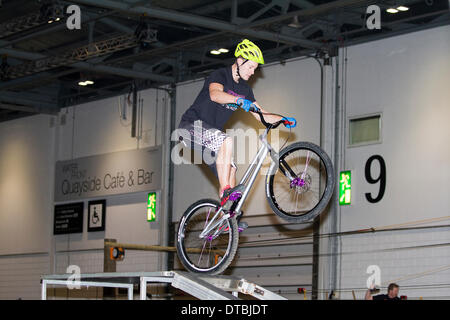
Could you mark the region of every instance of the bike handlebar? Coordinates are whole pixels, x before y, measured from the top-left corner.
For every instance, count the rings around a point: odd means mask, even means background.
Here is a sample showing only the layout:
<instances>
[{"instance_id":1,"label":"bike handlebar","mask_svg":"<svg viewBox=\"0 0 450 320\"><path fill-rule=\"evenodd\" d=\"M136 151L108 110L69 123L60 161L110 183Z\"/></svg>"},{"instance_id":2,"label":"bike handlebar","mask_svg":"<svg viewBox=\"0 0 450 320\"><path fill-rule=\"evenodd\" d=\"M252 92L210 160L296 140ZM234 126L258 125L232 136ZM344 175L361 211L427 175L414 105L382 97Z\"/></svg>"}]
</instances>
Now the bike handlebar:
<instances>
[{"instance_id":1,"label":"bike handlebar","mask_svg":"<svg viewBox=\"0 0 450 320\"><path fill-rule=\"evenodd\" d=\"M284 124L285 126L290 123L289 122L285 120L282 119L274 123L267 123L264 118L263 114L260 109L255 106L252 106L252 107L249 111L253 112L258 114L262 123L269 129L273 129L277 128L280 124Z\"/></svg>"},{"instance_id":2,"label":"bike handlebar","mask_svg":"<svg viewBox=\"0 0 450 320\"><path fill-rule=\"evenodd\" d=\"M282 119L274 123L269 123L265 121L264 116L264 115L259 108L257 108L253 103L248 111L250 111L258 114L260 118L261 121L265 127L269 129L273 129L277 128L280 124L284 124L286 126L292 123L290 122ZM234 103L236 104L230 104L240 107L242 107L242 104L238 104ZM282 117L285 118L284 116L278 114L274 114L272 115L277 115ZM267 113L270 114L272 113Z\"/></svg>"}]
</instances>

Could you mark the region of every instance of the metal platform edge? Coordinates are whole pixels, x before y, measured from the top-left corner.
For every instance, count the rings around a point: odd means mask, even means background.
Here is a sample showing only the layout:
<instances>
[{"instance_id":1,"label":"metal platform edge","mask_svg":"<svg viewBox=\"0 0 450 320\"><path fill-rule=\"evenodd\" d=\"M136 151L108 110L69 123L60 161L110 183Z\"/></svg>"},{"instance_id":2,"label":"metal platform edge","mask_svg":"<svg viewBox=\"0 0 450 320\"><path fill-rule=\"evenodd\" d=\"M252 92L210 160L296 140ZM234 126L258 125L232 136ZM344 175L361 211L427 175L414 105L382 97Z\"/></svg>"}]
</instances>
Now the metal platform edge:
<instances>
[{"instance_id":1,"label":"metal platform edge","mask_svg":"<svg viewBox=\"0 0 450 320\"><path fill-rule=\"evenodd\" d=\"M47 300L47 285L63 285L68 287L103 287L124 288L128 288L128 299L133 300L133 294L134 284L140 284L140 300L147 300L147 283L168 283L177 288L201 300L238 300L238 293L249 295L262 300L285 300L287 299L253 283L241 278L230 276L213 276L197 274L179 271L159 271L157 272L119 272L109 273L69 274L50 274L41 276L41 300Z\"/></svg>"}]
</instances>

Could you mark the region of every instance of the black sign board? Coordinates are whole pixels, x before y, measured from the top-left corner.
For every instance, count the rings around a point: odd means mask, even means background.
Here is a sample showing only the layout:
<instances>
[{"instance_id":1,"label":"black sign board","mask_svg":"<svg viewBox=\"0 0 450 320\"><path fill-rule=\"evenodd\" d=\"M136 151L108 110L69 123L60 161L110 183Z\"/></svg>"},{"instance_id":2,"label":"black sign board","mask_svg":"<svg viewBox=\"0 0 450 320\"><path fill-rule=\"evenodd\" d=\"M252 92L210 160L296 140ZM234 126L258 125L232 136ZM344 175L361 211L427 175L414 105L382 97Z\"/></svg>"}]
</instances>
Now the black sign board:
<instances>
[{"instance_id":1,"label":"black sign board","mask_svg":"<svg viewBox=\"0 0 450 320\"><path fill-rule=\"evenodd\" d=\"M83 201L78 203L73 203L61 205L55 205L54 216L54 235L62 234L79 233L83 233L83 215L84 205Z\"/></svg>"}]
</instances>

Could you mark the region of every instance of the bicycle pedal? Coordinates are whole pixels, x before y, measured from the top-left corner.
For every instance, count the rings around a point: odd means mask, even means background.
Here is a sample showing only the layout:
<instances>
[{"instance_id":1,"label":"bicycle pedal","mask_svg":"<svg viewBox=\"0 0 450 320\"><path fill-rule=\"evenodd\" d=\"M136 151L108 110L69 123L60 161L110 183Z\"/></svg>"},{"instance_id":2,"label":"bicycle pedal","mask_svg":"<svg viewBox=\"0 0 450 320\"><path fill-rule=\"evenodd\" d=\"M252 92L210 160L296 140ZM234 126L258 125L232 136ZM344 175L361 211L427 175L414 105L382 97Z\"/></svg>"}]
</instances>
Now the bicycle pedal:
<instances>
[{"instance_id":1,"label":"bicycle pedal","mask_svg":"<svg viewBox=\"0 0 450 320\"><path fill-rule=\"evenodd\" d=\"M241 195L230 198L232 197L230 195L230 197L227 201L222 207L224 211L233 211L237 204L237 200L240 199Z\"/></svg>"},{"instance_id":2,"label":"bicycle pedal","mask_svg":"<svg viewBox=\"0 0 450 320\"><path fill-rule=\"evenodd\" d=\"M229 197L229 201L235 201L240 198L241 198L242 194L241 192L237 191L233 192Z\"/></svg>"},{"instance_id":3,"label":"bicycle pedal","mask_svg":"<svg viewBox=\"0 0 450 320\"><path fill-rule=\"evenodd\" d=\"M248 228L248 224L245 222L239 222L238 227L238 232L241 232Z\"/></svg>"}]
</instances>

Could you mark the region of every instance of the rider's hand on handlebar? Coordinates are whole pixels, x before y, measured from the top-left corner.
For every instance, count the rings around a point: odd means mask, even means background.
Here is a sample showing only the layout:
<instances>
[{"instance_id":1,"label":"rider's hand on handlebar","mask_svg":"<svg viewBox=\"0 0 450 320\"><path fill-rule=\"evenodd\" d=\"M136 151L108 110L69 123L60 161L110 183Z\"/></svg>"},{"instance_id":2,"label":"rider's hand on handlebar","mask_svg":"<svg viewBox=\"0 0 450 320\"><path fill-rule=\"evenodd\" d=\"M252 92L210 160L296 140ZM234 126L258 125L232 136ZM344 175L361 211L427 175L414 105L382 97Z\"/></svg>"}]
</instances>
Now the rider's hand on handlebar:
<instances>
[{"instance_id":1,"label":"rider's hand on handlebar","mask_svg":"<svg viewBox=\"0 0 450 320\"><path fill-rule=\"evenodd\" d=\"M286 128L292 128L296 127L297 122L295 118L289 117L284 117L281 119L285 122L282 123L284 124Z\"/></svg>"},{"instance_id":2,"label":"rider's hand on handlebar","mask_svg":"<svg viewBox=\"0 0 450 320\"><path fill-rule=\"evenodd\" d=\"M255 111L259 109L249 100L242 98L238 98L235 103L242 107L246 112L253 111Z\"/></svg>"}]
</instances>

